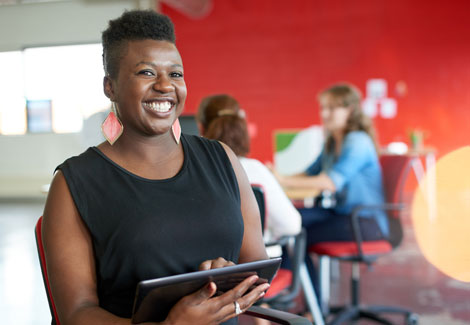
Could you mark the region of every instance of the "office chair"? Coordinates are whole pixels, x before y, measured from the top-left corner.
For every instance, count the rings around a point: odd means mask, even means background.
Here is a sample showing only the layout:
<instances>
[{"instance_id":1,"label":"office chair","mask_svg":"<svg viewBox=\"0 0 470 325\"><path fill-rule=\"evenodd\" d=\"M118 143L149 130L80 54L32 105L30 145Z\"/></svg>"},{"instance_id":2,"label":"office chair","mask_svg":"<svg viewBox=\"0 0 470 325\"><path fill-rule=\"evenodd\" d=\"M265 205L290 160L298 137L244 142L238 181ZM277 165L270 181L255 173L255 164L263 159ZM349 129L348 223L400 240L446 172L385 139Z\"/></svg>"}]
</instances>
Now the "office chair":
<instances>
[{"instance_id":1,"label":"office chair","mask_svg":"<svg viewBox=\"0 0 470 325\"><path fill-rule=\"evenodd\" d=\"M269 242L265 244L268 248L272 246L279 246L287 249L290 261L290 269L280 268L271 283L271 286L262 300L274 309L288 310L295 305L295 300L301 291L303 292L307 307L312 314L316 325L324 325L323 318L315 294L312 295L313 287L304 260L306 248L306 233L304 228L300 233L296 235L284 236L274 241ZM259 207L263 232L269 221L267 218L267 211L265 197L265 193L262 185L252 184L252 188Z\"/></svg>"},{"instance_id":2,"label":"office chair","mask_svg":"<svg viewBox=\"0 0 470 325\"><path fill-rule=\"evenodd\" d=\"M382 313L400 314L404 316L406 324L418 324L418 316L405 308L386 306L368 306L360 305L359 296L360 274L360 262L370 266L380 256L390 252L400 244L403 237L402 226L400 220L400 211L404 209L402 194L403 188L410 168L411 158L403 155L384 155L379 158L383 174L383 180L386 198L386 204L375 206L359 206L354 209L351 215L351 219L355 241L337 242L324 242L315 244L309 247L309 252L319 255L320 263L320 275L321 291L323 296L325 283L329 280L329 258L344 262L348 262L352 264L351 283L351 305L332 309L336 316L329 324L334 325L362 318L367 318L383 324L393 324L386 319L381 317ZM386 210L388 216L390 232L389 240L362 241L359 224L359 213L365 210ZM329 315L328 299L320 297L321 305L324 316Z\"/></svg>"},{"instance_id":3,"label":"office chair","mask_svg":"<svg viewBox=\"0 0 470 325\"><path fill-rule=\"evenodd\" d=\"M306 318L293 314L282 311L272 309L264 308L257 306L253 306L245 311L244 315L265 319L275 323L287 325L311 325L312 323ZM38 254L43 279L52 319L51 321L51 325L60 325L60 323L54 301L52 296L48 277L41 231L42 225L42 215L38 220L35 227L35 235Z\"/></svg>"}]
</instances>

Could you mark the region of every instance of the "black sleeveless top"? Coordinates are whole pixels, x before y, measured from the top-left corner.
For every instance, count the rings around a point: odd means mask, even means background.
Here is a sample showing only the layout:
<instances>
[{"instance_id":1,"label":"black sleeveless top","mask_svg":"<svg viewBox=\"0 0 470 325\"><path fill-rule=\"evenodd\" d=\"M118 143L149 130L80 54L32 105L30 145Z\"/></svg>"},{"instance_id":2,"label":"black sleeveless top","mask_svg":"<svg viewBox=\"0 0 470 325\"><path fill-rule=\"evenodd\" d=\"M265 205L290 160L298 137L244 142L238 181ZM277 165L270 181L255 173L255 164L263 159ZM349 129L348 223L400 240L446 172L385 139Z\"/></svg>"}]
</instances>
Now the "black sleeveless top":
<instances>
[{"instance_id":1,"label":"black sleeveless top","mask_svg":"<svg viewBox=\"0 0 470 325\"><path fill-rule=\"evenodd\" d=\"M190 135L182 135L181 139L184 152L184 161L181 170L172 178L161 180L149 180L131 173L110 160L96 147L90 148L80 155L69 159L58 167L63 173L76 206L91 235L94 249L100 306L119 317L130 317L137 283L142 280L196 271L202 261L219 257L237 263L243 236L243 219L241 213L238 183L230 161L224 149L218 142Z\"/></svg>"}]
</instances>

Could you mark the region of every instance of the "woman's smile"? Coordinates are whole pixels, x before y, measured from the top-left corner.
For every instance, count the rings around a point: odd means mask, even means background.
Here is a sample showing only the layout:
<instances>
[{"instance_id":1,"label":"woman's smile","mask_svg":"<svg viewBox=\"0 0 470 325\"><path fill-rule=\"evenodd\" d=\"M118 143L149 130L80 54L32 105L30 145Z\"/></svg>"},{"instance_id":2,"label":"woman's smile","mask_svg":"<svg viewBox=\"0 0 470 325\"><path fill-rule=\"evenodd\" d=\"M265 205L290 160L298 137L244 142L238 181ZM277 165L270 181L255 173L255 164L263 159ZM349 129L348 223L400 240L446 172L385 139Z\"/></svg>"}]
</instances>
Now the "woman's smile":
<instances>
[{"instance_id":1,"label":"woman's smile","mask_svg":"<svg viewBox=\"0 0 470 325\"><path fill-rule=\"evenodd\" d=\"M153 112L162 113L168 113L175 106L174 101L166 99L155 99L153 100L143 101L143 106L144 108Z\"/></svg>"}]
</instances>

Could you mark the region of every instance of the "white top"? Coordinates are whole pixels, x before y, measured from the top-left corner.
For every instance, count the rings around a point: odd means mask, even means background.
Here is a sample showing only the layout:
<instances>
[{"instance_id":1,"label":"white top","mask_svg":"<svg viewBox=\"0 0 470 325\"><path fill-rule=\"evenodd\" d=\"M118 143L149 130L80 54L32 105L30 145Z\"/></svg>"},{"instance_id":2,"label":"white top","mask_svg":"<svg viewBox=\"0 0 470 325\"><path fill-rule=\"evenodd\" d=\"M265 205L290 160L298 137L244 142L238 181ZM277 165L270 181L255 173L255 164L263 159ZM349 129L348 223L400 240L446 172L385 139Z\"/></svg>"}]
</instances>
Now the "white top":
<instances>
[{"instance_id":1,"label":"white top","mask_svg":"<svg viewBox=\"0 0 470 325\"><path fill-rule=\"evenodd\" d=\"M266 211L266 227L264 234L265 242L279 238L285 235L294 235L299 233L301 229L301 217L299 213L287 196L269 169L259 161L251 158L239 157L241 163L246 173L251 184L261 185L265 191Z\"/></svg>"}]
</instances>

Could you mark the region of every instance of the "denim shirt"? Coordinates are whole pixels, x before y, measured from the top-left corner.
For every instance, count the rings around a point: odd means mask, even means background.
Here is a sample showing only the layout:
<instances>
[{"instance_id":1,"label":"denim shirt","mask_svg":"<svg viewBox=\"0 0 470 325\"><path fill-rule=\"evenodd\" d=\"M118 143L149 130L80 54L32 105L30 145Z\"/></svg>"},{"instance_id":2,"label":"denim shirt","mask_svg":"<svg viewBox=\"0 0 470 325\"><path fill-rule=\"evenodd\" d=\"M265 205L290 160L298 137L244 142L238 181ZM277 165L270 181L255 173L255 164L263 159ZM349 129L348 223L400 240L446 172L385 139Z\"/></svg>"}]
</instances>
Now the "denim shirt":
<instances>
[{"instance_id":1,"label":"denim shirt","mask_svg":"<svg viewBox=\"0 0 470 325\"><path fill-rule=\"evenodd\" d=\"M337 158L334 154L325 153L325 147L317 159L305 172L308 175L316 175L324 171L332 180L336 188L337 200L338 204L334 209L337 214L349 214L357 205L376 205L384 203L384 196L381 170L374 144L369 135L363 131L354 131L349 133L344 137L341 153ZM374 217L376 220L384 236L388 236L388 222L386 214L382 211L363 211L360 215L366 217Z\"/></svg>"}]
</instances>

